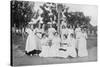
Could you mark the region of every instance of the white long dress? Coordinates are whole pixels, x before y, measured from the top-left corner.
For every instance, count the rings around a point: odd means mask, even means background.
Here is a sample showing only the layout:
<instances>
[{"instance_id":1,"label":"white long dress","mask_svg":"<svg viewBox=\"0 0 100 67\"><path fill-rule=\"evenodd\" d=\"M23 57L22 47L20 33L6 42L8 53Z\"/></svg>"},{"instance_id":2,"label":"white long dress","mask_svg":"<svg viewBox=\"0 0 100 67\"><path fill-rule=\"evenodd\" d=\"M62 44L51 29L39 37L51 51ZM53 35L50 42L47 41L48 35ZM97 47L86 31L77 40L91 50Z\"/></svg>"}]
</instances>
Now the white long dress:
<instances>
[{"instance_id":1,"label":"white long dress","mask_svg":"<svg viewBox=\"0 0 100 67\"><path fill-rule=\"evenodd\" d=\"M35 49L37 49L36 39L35 41L36 38L35 33L35 31L30 30L32 29L27 28L26 31L28 34L27 41L26 39L26 44L25 51L29 52Z\"/></svg>"},{"instance_id":2,"label":"white long dress","mask_svg":"<svg viewBox=\"0 0 100 67\"><path fill-rule=\"evenodd\" d=\"M79 57L83 57L88 56L87 44L86 37L87 39L87 34L85 33L81 33L81 36L79 40L78 49L78 55Z\"/></svg>"},{"instance_id":3,"label":"white long dress","mask_svg":"<svg viewBox=\"0 0 100 67\"><path fill-rule=\"evenodd\" d=\"M53 38L52 42L52 46L50 47L49 56L50 57L57 57L58 55L59 50L60 46L60 44L61 40L59 36L57 36Z\"/></svg>"},{"instance_id":4,"label":"white long dress","mask_svg":"<svg viewBox=\"0 0 100 67\"><path fill-rule=\"evenodd\" d=\"M81 28L77 28L75 29L76 39L76 47L78 50L79 39L81 36Z\"/></svg>"},{"instance_id":5,"label":"white long dress","mask_svg":"<svg viewBox=\"0 0 100 67\"><path fill-rule=\"evenodd\" d=\"M41 53L38 55L41 57L48 57L49 56L49 52L50 48L48 45L48 38L44 38L46 39L41 39L41 43L42 47Z\"/></svg>"},{"instance_id":6,"label":"white long dress","mask_svg":"<svg viewBox=\"0 0 100 67\"><path fill-rule=\"evenodd\" d=\"M35 30L37 34L36 33L36 37L37 49L40 50L41 50L41 43L40 43L42 35L41 33L41 29L36 28Z\"/></svg>"},{"instance_id":7,"label":"white long dress","mask_svg":"<svg viewBox=\"0 0 100 67\"><path fill-rule=\"evenodd\" d=\"M76 57L77 55L75 48L76 42L77 41L73 38L72 38L68 41L70 41L70 44L68 48L67 46L68 52L67 50L68 55L72 57Z\"/></svg>"},{"instance_id":8,"label":"white long dress","mask_svg":"<svg viewBox=\"0 0 100 67\"><path fill-rule=\"evenodd\" d=\"M49 40L52 40L54 38L54 34L53 33L57 31L53 28L49 28L48 31L49 38L48 36Z\"/></svg>"}]
</instances>

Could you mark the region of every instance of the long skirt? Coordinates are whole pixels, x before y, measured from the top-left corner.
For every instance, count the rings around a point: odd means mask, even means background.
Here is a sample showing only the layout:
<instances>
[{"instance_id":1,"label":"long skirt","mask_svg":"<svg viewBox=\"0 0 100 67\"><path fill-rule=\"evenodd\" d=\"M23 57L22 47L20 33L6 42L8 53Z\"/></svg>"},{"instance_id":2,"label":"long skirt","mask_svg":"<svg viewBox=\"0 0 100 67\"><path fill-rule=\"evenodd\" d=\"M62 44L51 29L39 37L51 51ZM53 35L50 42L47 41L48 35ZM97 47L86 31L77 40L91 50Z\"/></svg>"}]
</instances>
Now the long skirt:
<instances>
[{"instance_id":1,"label":"long skirt","mask_svg":"<svg viewBox=\"0 0 100 67\"><path fill-rule=\"evenodd\" d=\"M50 48L49 53L49 57L58 57L59 48L58 44L56 45L52 45Z\"/></svg>"},{"instance_id":2,"label":"long skirt","mask_svg":"<svg viewBox=\"0 0 100 67\"><path fill-rule=\"evenodd\" d=\"M26 42L26 44L25 51L29 52L33 50L37 49L37 48L36 40L34 39L36 39L34 34L33 36L32 34L28 36Z\"/></svg>"},{"instance_id":3,"label":"long skirt","mask_svg":"<svg viewBox=\"0 0 100 67\"><path fill-rule=\"evenodd\" d=\"M75 48L78 49L78 44L80 39L76 39L76 41Z\"/></svg>"},{"instance_id":4,"label":"long skirt","mask_svg":"<svg viewBox=\"0 0 100 67\"><path fill-rule=\"evenodd\" d=\"M42 49L40 54L38 55L41 57L49 57L49 51L50 47L48 46L42 46Z\"/></svg>"},{"instance_id":5,"label":"long skirt","mask_svg":"<svg viewBox=\"0 0 100 67\"><path fill-rule=\"evenodd\" d=\"M35 40L37 45L37 50L41 50L42 49L41 44L41 39L39 37L35 36Z\"/></svg>"},{"instance_id":6,"label":"long skirt","mask_svg":"<svg viewBox=\"0 0 100 67\"><path fill-rule=\"evenodd\" d=\"M71 47L68 47L68 51L67 49L68 56L74 57L78 56L77 55L75 48Z\"/></svg>"},{"instance_id":7,"label":"long skirt","mask_svg":"<svg viewBox=\"0 0 100 67\"><path fill-rule=\"evenodd\" d=\"M87 43L85 38L81 38L79 39L78 48L78 55L79 57L83 57L88 56Z\"/></svg>"}]
</instances>

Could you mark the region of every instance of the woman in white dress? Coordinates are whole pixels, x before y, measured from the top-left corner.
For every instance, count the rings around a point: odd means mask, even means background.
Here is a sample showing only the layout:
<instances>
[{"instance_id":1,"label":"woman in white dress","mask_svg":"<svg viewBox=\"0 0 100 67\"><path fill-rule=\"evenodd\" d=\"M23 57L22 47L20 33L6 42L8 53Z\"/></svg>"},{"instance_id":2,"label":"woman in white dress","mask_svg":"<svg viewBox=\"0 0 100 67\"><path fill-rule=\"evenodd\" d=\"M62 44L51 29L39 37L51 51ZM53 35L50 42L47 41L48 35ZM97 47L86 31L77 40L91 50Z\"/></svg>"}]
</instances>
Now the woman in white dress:
<instances>
[{"instance_id":1,"label":"woman in white dress","mask_svg":"<svg viewBox=\"0 0 100 67\"><path fill-rule=\"evenodd\" d=\"M54 34L56 31L52 26L51 24L50 27L48 30L48 36L49 40L52 40L54 38Z\"/></svg>"},{"instance_id":2,"label":"woman in white dress","mask_svg":"<svg viewBox=\"0 0 100 67\"><path fill-rule=\"evenodd\" d=\"M52 46L50 47L49 56L50 57L57 57L58 55L59 50L60 46L61 39L60 38L57 32L55 32L54 37L52 41Z\"/></svg>"},{"instance_id":3,"label":"woman in white dress","mask_svg":"<svg viewBox=\"0 0 100 67\"><path fill-rule=\"evenodd\" d=\"M81 35L80 36L81 32L81 29L78 25L76 29L75 29L76 41L76 49L78 49L79 39Z\"/></svg>"},{"instance_id":4,"label":"woman in white dress","mask_svg":"<svg viewBox=\"0 0 100 67\"><path fill-rule=\"evenodd\" d=\"M68 55L72 57L76 57L77 55L75 47L76 43L76 39L74 38L74 34L72 34L71 34L69 39L68 37L69 42L69 46L67 48L68 50L67 51Z\"/></svg>"},{"instance_id":5,"label":"woman in white dress","mask_svg":"<svg viewBox=\"0 0 100 67\"><path fill-rule=\"evenodd\" d=\"M26 32L28 33L28 37L27 37L25 49L26 53L28 53L36 49L37 49L36 38L35 32L36 34L35 30L32 31L33 26L31 24L31 28L26 28Z\"/></svg>"},{"instance_id":6,"label":"woman in white dress","mask_svg":"<svg viewBox=\"0 0 100 67\"><path fill-rule=\"evenodd\" d=\"M41 41L41 45L42 49L40 54L38 55L41 57L48 57L49 55L49 50L50 46L48 44L48 39L46 35L44 34L43 33Z\"/></svg>"},{"instance_id":7,"label":"woman in white dress","mask_svg":"<svg viewBox=\"0 0 100 67\"><path fill-rule=\"evenodd\" d=\"M87 37L87 34L83 28L81 34L79 41L78 48L78 55L79 57L83 57L88 56L87 43L87 39L86 41Z\"/></svg>"},{"instance_id":8,"label":"woman in white dress","mask_svg":"<svg viewBox=\"0 0 100 67\"><path fill-rule=\"evenodd\" d=\"M40 26L36 28L35 29L36 33L36 37L37 49L40 50L41 50L41 43L40 43L42 36L42 32L40 28Z\"/></svg>"}]
</instances>

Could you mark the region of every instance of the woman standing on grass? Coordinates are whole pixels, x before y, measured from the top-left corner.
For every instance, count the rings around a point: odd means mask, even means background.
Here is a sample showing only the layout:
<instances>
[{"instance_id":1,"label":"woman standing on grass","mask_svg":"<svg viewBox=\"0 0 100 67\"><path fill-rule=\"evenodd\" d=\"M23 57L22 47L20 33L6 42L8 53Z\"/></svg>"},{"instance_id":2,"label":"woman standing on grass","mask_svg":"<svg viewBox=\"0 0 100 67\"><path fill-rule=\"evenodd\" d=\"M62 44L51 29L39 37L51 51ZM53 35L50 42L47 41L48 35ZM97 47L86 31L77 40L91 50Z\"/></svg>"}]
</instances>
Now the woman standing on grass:
<instances>
[{"instance_id":1,"label":"woman standing on grass","mask_svg":"<svg viewBox=\"0 0 100 67\"><path fill-rule=\"evenodd\" d=\"M81 34L81 29L78 24L77 27L75 30L75 33L76 37L75 35L76 39L76 49L78 49L79 41Z\"/></svg>"},{"instance_id":2,"label":"woman standing on grass","mask_svg":"<svg viewBox=\"0 0 100 67\"><path fill-rule=\"evenodd\" d=\"M69 46L67 47L68 51L67 49L67 54L72 57L76 57L77 55L75 48L76 43L76 39L74 38L74 34L70 34L70 37L68 38L69 42Z\"/></svg>"},{"instance_id":3,"label":"woman standing on grass","mask_svg":"<svg viewBox=\"0 0 100 67\"><path fill-rule=\"evenodd\" d=\"M36 39L35 36L36 38L35 31L33 28L33 25L30 24L28 28L26 28L26 33L27 31L28 35L26 42L26 47L25 48L26 54L27 54L32 51L36 49L37 49Z\"/></svg>"},{"instance_id":4,"label":"woman standing on grass","mask_svg":"<svg viewBox=\"0 0 100 67\"><path fill-rule=\"evenodd\" d=\"M83 28L81 34L79 41L78 50L78 55L79 57L83 57L88 56L87 43L87 39L86 41L87 37L87 34L85 30Z\"/></svg>"},{"instance_id":5,"label":"woman standing on grass","mask_svg":"<svg viewBox=\"0 0 100 67\"><path fill-rule=\"evenodd\" d=\"M41 26L40 23L39 23L37 27L35 29L36 33L36 37L37 49L40 50L41 50L41 43L40 43L42 36L42 34L40 26Z\"/></svg>"}]
</instances>

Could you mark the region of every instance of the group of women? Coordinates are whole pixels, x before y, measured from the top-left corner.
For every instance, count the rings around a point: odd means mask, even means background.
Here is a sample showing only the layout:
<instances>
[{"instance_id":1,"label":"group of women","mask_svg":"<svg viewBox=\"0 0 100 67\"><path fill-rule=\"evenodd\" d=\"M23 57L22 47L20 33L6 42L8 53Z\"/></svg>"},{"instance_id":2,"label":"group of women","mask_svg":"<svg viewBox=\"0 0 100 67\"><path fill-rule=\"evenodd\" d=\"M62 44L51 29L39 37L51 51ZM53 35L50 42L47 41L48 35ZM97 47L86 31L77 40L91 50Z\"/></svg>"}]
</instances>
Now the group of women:
<instances>
[{"instance_id":1,"label":"group of women","mask_svg":"<svg viewBox=\"0 0 100 67\"><path fill-rule=\"evenodd\" d=\"M61 31L59 33L55 30L56 29L52 27L52 23L50 26L50 29L49 27L46 33L42 27L42 29L40 28L34 28L33 30L33 25L30 26L32 27L26 28L26 32L28 33L28 38L27 36L25 51L27 55L39 55L41 57L61 57L66 58L70 56L71 57L78 57L76 56L83 57L88 56L87 43L87 36L86 32L82 27L81 29L78 25L76 29L73 29L71 25L69 28L64 24L62 23L61 27ZM77 52L76 50L77 48Z\"/></svg>"}]
</instances>

